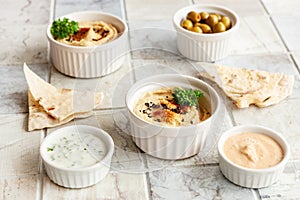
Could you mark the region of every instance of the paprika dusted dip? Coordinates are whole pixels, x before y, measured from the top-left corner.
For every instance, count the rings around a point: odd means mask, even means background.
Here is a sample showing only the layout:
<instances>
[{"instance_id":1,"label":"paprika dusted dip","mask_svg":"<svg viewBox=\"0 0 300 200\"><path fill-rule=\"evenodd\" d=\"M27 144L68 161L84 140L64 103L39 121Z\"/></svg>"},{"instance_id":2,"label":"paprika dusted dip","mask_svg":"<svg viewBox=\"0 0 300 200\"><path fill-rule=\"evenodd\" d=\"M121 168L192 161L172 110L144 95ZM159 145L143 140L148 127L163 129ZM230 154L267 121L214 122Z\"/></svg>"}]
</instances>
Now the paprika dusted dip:
<instances>
[{"instance_id":1,"label":"paprika dusted dip","mask_svg":"<svg viewBox=\"0 0 300 200\"><path fill-rule=\"evenodd\" d=\"M240 134L234 135L228 138L224 143L223 150L227 158L236 164L248 168L258 169L267 168L271 167L276 165L283 159L284 153L281 147L275 140L268 136L263 134L252 132L245 132Z\"/></svg>"},{"instance_id":2,"label":"paprika dusted dip","mask_svg":"<svg viewBox=\"0 0 300 200\"><path fill-rule=\"evenodd\" d=\"M197 104L192 106L182 105L179 104L174 101L174 88L161 88L156 90L147 92L146 94L142 95L136 103L134 109L134 113L142 119L149 122L160 125L165 126L187 126L197 124L205 120L210 117L210 113L206 107L202 106L197 100Z\"/></svg>"}]
</instances>

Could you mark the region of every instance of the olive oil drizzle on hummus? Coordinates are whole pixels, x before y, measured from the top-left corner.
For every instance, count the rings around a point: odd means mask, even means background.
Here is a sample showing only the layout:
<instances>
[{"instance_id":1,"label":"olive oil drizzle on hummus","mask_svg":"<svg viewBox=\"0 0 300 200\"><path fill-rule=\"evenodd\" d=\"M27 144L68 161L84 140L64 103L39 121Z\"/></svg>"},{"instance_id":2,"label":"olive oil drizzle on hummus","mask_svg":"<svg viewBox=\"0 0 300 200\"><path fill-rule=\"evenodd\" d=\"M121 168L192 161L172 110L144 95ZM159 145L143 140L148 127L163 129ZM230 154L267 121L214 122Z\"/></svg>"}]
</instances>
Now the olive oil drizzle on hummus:
<instances>
[{"instance_id":1,"label":"olive oil drizzle on hummus","mask_svg":"<svg viewBox=\"0 0 300 200\"><path fill-rule=\"evenodd\" d=\"M196 124L200 122L205 120L211 116L208 110L198 104L197 106L181 106L174 101L172 94L172 89L168 88L162 88L153 92L149 92L140 98L136 105L134 111L138 116L147 121L157 124L171 126L186 126Z\"/></svg>"}]
</instances>

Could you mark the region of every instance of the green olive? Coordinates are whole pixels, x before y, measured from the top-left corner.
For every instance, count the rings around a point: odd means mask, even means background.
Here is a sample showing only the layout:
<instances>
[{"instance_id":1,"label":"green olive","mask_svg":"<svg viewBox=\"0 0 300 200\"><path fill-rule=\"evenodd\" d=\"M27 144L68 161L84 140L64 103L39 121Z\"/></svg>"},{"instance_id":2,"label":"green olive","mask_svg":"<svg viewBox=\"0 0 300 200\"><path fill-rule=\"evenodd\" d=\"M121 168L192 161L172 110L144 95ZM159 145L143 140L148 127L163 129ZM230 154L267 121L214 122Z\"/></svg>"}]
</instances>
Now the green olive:
<instances>
[{"instance_id":1,"label":"green olive","mask_svg":"<svg viewBox=\"0 0 300 200\"><path fill-rule=\"evenodd\" d=\"M218 21L220 21L222 17L221 15L217 13L213 13L213 15L215 15L218 17Z\"/></svg>"},{"instance_id":2,"label":"green olive","mask_svg":"<svg viewBox=\"0 0 300 200\"><path fill-rule=\"evenodd\" d=\"M213 14L209 15L209 16L206 20L206 24L208 24L211 28L215 26L214 25L218 23L218 21L219 21L217 16Z\"/></svg>"},{"instance_id":3,"label":"green olive","mask_svg":"<svg viewBox=\"0 0 300 200\"><path fill-rule=\"evenodd\" d=\"M231 21L229 17L225 16L224 15L221 19L221 22L225 25L226 29L226 30L230 28L231 26Z\"/></svg>"},{"instance_id":4,"label":"green olive","mask_svg":"<svg viewBox=\"0 0 300 200\"><path fill-rule=\"evenodd\" d=\"M203 23L198 22L193 25L195 26L199 26Z\"/></svg>"},{"instance_id":5,"label":"green olive","mask_svg":"<svg viewBox=\"0 0 300 200\"><path fill-rule=\"evenodd\" d=\"M198 26L195 26L190 30L197 33L203 33L202 29Z\"/></svg>"},{"instance_id":6,"label":"green olive","mask_svg":"<svg viewBox=\"0 0 300 200\"><path fill-rule=\"evenodd\" d=\"M201 19L201 18L200 14L194 11L192 11L187 14L187 19L191 20L193 23L199 22Z\"/></svg>"},{"instance_id":7,"label":"green olive","mask_svg":"<svg viewBox=\"0 0 300 200\"><path fill-rule=\"evenodd\" d=\"M201 23L198 23L194 25L197 26L201 28L204 34L205 33L212 33L211 27L209 25Z\"/></svg>"},{"instance_id":8,"label":"green olive","mask_svg":"<svg viewBox=\"0 0 300 200\"><path fill-rule=\"evenodd\" d=\"M209 13L207 12L202 12L200 13L201 19L201 20L205 20L209 17Z\"/></svg>"},{"instance_id":9,"label":"green olive","mask_svg":"<svg viewBox=\"0 0 300 200\"><path fill-rule=\"evenodd\" d=\"M191 21L187 19L183 21L181 25L182 27L188 30L190 30L193 26L193 25L192 21Z\"/></svg>"},{"instance_id":10,"label":"green olive","mask_svg":"<svg viewBox=\"0 0 300 200\"><path fill-rule=\"evenodd\" d=\"M216 33L225 32L226 30L226 26L221 22L219 22L213 26L213 32Z\"/></svg>"}]
</instances>

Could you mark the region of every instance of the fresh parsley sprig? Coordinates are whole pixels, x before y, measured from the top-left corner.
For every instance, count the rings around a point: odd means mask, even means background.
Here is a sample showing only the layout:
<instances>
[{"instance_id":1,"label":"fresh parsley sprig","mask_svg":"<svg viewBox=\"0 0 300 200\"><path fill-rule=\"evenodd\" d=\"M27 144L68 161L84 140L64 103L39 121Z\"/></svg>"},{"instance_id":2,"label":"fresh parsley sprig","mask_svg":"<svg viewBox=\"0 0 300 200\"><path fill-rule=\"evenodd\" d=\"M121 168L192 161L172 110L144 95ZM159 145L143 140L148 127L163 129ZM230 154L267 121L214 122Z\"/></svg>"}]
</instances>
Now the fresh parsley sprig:
<instances>
[{"instance_id":1,"label":"fresh parsley sprig","mask_svg":"<svg viewBox=\"0 0 300 200\"><path fill-rule=\"evenodd\" d=\"M53 22L50 31L54 39L62 39L67 37L71 35L72 34L76 33L79 29L79 27L78 22L74 21L69 21L69 19L67 18L63 18L63 20L58 19L54 21Z\"/></svg>"},{"instance_id":2,"label":"fresh parsley sprig","mask_svg":"<svg viewBox=\"0 0 300 200\"><path fill-rule=\"evenodd\" d=\"M199 91L201 90L183 89L179 88L175 88L172 94L173 97L175 102L181 106L197 106L198 104L198 98L204 96L203 92Z\"/></svg>"}]
</instances>

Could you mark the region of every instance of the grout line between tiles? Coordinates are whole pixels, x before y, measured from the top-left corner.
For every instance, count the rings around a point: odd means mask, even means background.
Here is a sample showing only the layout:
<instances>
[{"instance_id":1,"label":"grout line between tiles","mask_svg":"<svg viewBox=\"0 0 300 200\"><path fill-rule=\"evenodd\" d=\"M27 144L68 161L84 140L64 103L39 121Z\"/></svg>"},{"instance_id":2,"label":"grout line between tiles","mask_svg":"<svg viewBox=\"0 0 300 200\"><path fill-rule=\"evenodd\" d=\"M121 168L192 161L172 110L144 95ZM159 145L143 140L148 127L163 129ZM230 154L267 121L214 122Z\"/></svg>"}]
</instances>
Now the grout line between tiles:
<instances>
[{"instance_id":1,"label":"grout line between tiles","mask_svg":"<svg viewBox=\"0 0 300 200\"><path fill-rule=\"evenodd\" d=\"M296 71L297 69L299 76L300 74L300 65L299 67L293 55L292 54L291 52L289 55L291 59L291 60L296 67Z\"/></svg>"},{"instance_id":2,"label":"grout line between tiles","mask_svg":"<svg viewBox=\"0 0 300 200\"><path fill-rule=\"evenodd\" d=\"M149 172L146 172L145 175L145 180L147 187L148 188L145 188L147 196L147 198L148 200L152 200L153 198L152 199L151 185L150 181Z\"/></svg>"},{"instance_id":3,"label":"grout line between tiles","mask_svg":"<svg viewBox=\"0 0 300 200\"><path fill-rule=\"evenodd\" d=\"M123 9L123 11L124 17L128 27L128 48L130 49L128 49L130 53L129 52L130 66L130 71L132 75L132 80L131 80L133 83L136 82L136 76L134 71L135 71L131 61L133 60L132 57L132 53L131 51L132 47L130 37L130 26L129 26L127 13L126 4L125 0L122 0L123 4L122 3Z\"/></svg>"},{"instance_id":4,"label":"grout line between tiles","mask_svg":"<svg viewBox=\"0 0 300 200\"><path fill-rule=\"evenodd\" d=\"M259 190L257 189L251 189L251 190L253 194L254 199L257 200L261 200L260 193L259 195Z\"/></svg>"},{"instance_id":5,"label":"grout line between tiles","mask_svg":"<svg viewBox=\"0 0 300 200\"><path fill-rule=\"evenodd\" d=\"M122 18L127 19L127 13L125 5L126 5L125 2L125 0L120 0L121 7L122 17Z\"/></svg>"},{"instance_id":6,"label":"grout line between tiles","mask_svg":"<svg viewBox=\"0 0 300 200\"><path fill-rule=\"evenodd\" d=\"M277 27L272 17L272 16L268 11L266 7L262 1L263 0L260 0L260 2L265 11L271 22L273 26L273 27L276 31L276 32L278 35L280 39L284 45L286 52L290 52L287 46L287 45L284 40Z\"/></svg>"},{"instance_id":7,"label":"grout line between tiles","mask_svg":"<svg viewBox=\"0 0 300 200\"><path fill-rule=\"evenodd\" d=\"M43 164L41 156L39 156L39 174L37 188L37 192L36 199L38 200L42 200L43 198L43 178L45 175L44 169L43 168ZM46 135L46 131L44 128L41 132L41 136L40 143L41 144L44 139Z\"/></svg>"}]
</instances>

